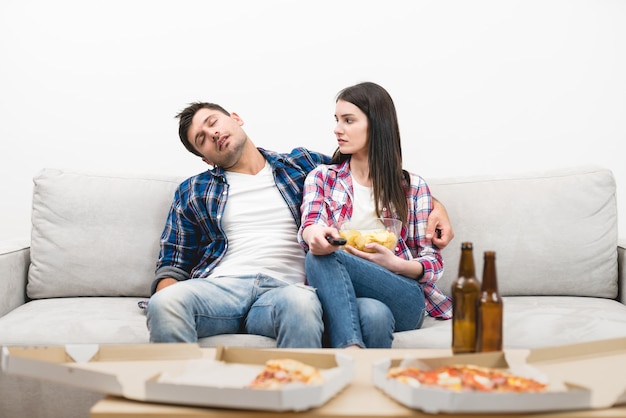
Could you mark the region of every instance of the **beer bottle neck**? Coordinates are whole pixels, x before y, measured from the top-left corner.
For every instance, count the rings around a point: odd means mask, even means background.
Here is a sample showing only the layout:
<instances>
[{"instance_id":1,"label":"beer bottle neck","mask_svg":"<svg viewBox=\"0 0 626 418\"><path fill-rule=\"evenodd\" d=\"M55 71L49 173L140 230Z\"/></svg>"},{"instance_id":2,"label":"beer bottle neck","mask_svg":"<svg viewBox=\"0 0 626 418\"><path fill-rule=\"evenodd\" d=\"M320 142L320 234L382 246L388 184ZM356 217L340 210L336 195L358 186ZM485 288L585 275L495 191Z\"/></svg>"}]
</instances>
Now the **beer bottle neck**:
<instances>
[{"instance_id":1,"label":"beer bottle neck","mask_svg":"<svg viewBox=\"0 0 626 418\"><path fill-rule=\"evenodd\" d=\"M482 282L482 286L483 290L496 291L498 290L496 269L495 262L495 253L491 251L486 251L484 255L484 269Z\"/></svg>"},{"instance_id":2,"label":"beer bottle neck","mask_svg":"<svg viewBox=\"0 0 626 418\"><path fill-rule=\"evenodd\" d=\"M467 278L471 277L475 277L475 269L472 249L467 249L463 248L461 255L461 258L459 266L459 271L458 276Z\"/></svg>"}]
</instances>

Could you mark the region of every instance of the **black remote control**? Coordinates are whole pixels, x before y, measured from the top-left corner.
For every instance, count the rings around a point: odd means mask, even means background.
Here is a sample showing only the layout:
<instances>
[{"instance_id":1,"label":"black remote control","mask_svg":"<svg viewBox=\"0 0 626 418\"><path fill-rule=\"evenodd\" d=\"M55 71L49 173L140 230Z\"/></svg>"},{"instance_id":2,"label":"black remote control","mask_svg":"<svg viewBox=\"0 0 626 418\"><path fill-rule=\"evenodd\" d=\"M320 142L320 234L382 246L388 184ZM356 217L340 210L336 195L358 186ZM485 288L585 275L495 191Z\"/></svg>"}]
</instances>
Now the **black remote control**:
<instances>
[{"instance_id":1,"label":"black remote control","mask_svg":"<svg viewBox=\"0 0 626 418\"><path fill-rule=\"evenodd\" d=\"M346 240L345 238L334 238L330 236L327 236L326 238L331 245L340 246L345 245L347 241Z\"/></svg>"}]
</instances>

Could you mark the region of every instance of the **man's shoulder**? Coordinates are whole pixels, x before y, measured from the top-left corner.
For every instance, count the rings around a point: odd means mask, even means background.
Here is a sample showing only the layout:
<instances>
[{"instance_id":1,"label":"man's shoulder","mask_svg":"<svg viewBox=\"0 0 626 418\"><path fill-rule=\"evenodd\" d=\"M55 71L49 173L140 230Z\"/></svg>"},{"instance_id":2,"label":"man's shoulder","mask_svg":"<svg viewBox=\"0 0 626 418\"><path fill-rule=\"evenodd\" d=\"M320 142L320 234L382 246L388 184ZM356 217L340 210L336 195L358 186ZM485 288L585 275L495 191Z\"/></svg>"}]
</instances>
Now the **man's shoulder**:
<instances>
[{"instance_id":1,"label":"man's shoulder","mask_svg":"<svg viewBox=\"0 0 626 418\"><path fill-rule=\"evenodd\" d=\"M207 170L200 173L191 176L186 178L179 183L178 188L179 192L184 193L188 192L192 190L206 185L216 180L216 174L210 170Z\"/></svg>"}]
</instances>

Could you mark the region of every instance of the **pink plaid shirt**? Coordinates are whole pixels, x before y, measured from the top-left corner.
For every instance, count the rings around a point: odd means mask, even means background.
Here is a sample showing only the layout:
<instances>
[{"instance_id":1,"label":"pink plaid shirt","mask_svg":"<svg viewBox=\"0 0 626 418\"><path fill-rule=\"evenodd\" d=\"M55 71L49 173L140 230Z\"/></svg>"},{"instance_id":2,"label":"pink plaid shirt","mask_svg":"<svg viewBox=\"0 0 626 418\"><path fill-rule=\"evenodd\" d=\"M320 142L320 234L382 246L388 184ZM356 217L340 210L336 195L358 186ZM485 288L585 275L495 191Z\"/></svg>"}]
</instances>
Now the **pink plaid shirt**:
<instances>
[{"instance_id":1,"label":"pink plaid shirt","mask_svg":"<svg viewBox=\"0 0 626 418\"><path fill-rule=\"evenodd\" d=\"M430 316L442 319L451 319L452 300L437 288L436 283L443 274L443 262L440 250L424 237L428 216L432 210L432 200L429 187L422 177L410 173L411 183L408 197L408 222L403 224L400 239L395 249L396 255L408 260L412 259L421 263L425 272L419 280L425 293L427 311ZM309 173L305 181L303 202L301 207L302 221L298 236L301 245L307 248L302 236L303 229L312 224L328 225L340 229L342 224L351 218L353 209L353 188L352 179L349 169L349 161L336 165L320 165ZM384 207L383 216L390 217L388 209Z\"/></svg>"}]
</instances>

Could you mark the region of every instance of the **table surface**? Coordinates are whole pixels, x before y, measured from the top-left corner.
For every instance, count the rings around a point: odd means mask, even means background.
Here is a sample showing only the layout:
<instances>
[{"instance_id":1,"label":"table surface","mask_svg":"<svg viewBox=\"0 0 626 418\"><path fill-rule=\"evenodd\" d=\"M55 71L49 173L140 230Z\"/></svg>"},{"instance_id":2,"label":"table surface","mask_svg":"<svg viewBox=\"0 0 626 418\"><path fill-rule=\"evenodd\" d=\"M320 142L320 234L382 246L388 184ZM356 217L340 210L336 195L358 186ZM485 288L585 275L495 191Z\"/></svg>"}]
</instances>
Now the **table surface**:
<instances>
[{"instance_id":1,"label":"table surface","mask_svg":"<svg viewBox=\"0 0 626 418\"><path fill-rule=\"evenodd\" d=\"M371 366L374 361L383 358L400 358L406 355L414 355L422 357L447 356L451 354L450 350L382 349L355 349L348 352L355 360L355 379L344 390L320 407L300 412L289 411L283 412L221 409L181 406L135 401L109 396L99 401L91 408L90 417L95 418L184 417L233 417L264 418L280 416L281 418L298 417L351 418L399 417L432 417L433 415L405 407L386 395L371 383ZM492 417L530 417L534 418L561 417L626 417L626 405L614 408L598 410L568 411L552 413L504 414L491 414ZM485 416L484 414L441 414L447 418L467 418ZM204 350L215 350L208 348Z\"/></svg>"}]
</instances>

